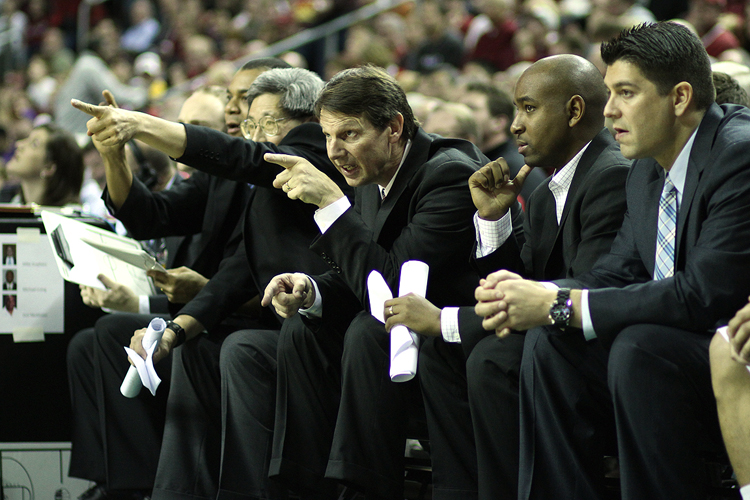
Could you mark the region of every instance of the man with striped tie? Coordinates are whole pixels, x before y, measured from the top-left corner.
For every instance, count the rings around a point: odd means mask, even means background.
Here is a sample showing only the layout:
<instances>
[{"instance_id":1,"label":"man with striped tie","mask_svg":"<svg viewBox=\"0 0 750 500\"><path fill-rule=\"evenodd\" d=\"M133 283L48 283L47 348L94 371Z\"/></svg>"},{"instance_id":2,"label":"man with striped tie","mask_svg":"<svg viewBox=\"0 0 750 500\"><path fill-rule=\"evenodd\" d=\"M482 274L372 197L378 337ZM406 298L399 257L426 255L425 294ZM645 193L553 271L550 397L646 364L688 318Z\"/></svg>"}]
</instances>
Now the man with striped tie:
<instances>
[{"instance_id":1,"label":"man with striped tie","mask_svg":"<svg viewBox=\"0 0 750 500\"><path fill-rule=\"evenodd\" d=\"M673 23L644 24L624 31L602 46L602 60L608 65L605 79L610 95L604 114L610 119L623 156L635 159L626 187L628 213L609 254L602 257L590 272L546 287L503 270L490 274L476 291L476 313L484 318L482 326L502 336L513 330L529 329L525 343L520 379L521 419L519 498L559 498L598 499L604 496L603 458L606 443L617 442L623 499L706 498L707 486L701 452L722 450L709 369L709 346L715 325L730 319L750 294L750 199L750 113L742 107L715 104L709 59L698 38L682 26Z\"/></svg>"}]
</instances>

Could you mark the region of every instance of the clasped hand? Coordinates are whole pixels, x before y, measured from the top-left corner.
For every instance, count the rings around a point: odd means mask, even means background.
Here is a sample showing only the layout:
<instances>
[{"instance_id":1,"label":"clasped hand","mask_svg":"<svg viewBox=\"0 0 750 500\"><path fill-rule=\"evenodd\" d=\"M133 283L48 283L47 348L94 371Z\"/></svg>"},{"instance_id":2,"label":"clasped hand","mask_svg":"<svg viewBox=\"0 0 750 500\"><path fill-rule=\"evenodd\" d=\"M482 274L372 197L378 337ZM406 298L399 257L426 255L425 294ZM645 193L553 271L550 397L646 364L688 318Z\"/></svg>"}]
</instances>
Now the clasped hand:
<instances>
[{"instance_id":1,"label":"clasped hand","mask_svg":"<svg viewBox=\"0 0 750 500\"><path fill-rule=\"evenodd\" d=\"M290 199L298 199L306 203L315 205L322 209L344 196L344 194L335 182L304 158L290 155L267 153L263 158L268 162L283 166L284 170L277 175L273 183L274 188L283 190Z\"/></svg>"},{"instance_id":2,"label":"clasped hand","mask_svg":"<svg viewBox=\"0 0 750 500\"><path fill-rule=\"evenodd\" d=\"M500 338L509 335L512 330L520 331L546 324L550 324L549 313L550 306L556 298L557 293L553 290L548 290L538 282L524 279L520 276L506 270L501 270L487 276L487 278L480 280L480 286L475 289L475 296L477 303L475 311L477 315L483 318L482 325L485 330L494 330Z\"/></svg>"},{"instance_id":3,"label":"clasped hand","mask_svg":"<svg viewBox=\"0 0 750 500\"><path fill-rule=\"evenodd\" d=\"M315 291L308 276L301 273L287 273L278 275L271 279L264 292L261 305L265 307L272 305L280 316L288 318L294 315L301 308L309 308L314 304L315 296Z\"/></svg>"}]
</instances>

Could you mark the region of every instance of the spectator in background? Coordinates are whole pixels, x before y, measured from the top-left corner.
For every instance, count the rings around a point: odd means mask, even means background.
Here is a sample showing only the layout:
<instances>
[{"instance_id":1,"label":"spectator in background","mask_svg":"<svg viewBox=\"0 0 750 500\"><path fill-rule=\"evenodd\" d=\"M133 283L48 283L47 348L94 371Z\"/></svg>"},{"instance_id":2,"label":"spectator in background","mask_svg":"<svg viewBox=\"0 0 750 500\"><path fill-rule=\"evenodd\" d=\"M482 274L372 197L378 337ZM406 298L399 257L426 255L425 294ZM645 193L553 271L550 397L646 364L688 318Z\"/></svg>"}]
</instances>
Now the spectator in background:
<instances>
[{"instance_id":1,"label":"spectator in background","mask_svg":"<svg viewBox=\"0 0 750 500\"><path fill-rule=\"evenodd\" d=\"M714 71L712 75L714 85L716 92L716 103L719 104L731 103L741 105L746 107L750 106L747 93L734 78L725 73Z\"/></svg>"},{"instance_id":2,"label":"spectator in background","mask_svg":"<svg viewBox=\"0 0 750 500\"><path fill-rule=\"evenodd\" d=\"M735 49L740 47L739 41L735 35L720 23L720 17L726 6L726 0L690 0L689 9L685 19L694 26L707 52L711 57L720 58L723 52L730 49Z\"/></svg>"},{"instance_id":3,"label":"spectator in background","mask_svg":"<svg viewBox=\"0 0 750 500\"><path fill-rule=\"evenodd\" d=\"M476 144L491 161L501 157L509 164L512 179L516 176L525 162L523 156L519 154L515 140L511 132L511 125L515 113L515 109L511 97L504 91L490 84L478 83L469 83L460 95L458 101L467 105L473 112L480 130L479 142ZM529 173L520 194L522 199L526 200L538 185L543 182L549 172L537 167Z\"/></svg>"},{"instance_id":4,"label":"spectator in background","mask_svg":"<svg viewBox=\"0 0 750 500\"><path fill-rule=\"evenodd\" d=\"M139 53L150 49L156 40L161 28L159 22L155 16L153 4L150 0L135 0L131 3L129 12L130 18L130 25L123 33L120 39L121 47L125 50L132 53Z\"/></svg>"},{"instance_id":5,"label":"spectator in background","mask_svg":"<svg viewBox=\"0 0 750 500\"><path fill-rule=\"evenodd\" d=\"M427 132L440 135L447 138L455 138L462 139L477 144L479 136L479 128L476 120L470 108L464 104L452 102L442 102L435 107L429 114L423 125L423 129Z\"/></svg>"},{"instance_id":6,"label":"spectator in background","mask_svg":"<svg viewBox=\"0 0 750 500\"><path fill-rule=\"evenodd\" d=\"M30 100L38 112L43 113L47 113L51 112L51 100L57 89L58 84L56 79L50 76L47 62L38 54L31 57L27 70L27 76L28 80L27 93Z\"/></svg>"},{"instance_id":7,"label":"spectator in background","mask_svg":"<svg viewBox=\"0 0 750 500\"><path fill-rule=\"evenodd\" d=\"M90 48L79 56L56 96L54 114L58 126L80 138L79 145L87 140L86 115L79 112L69 104L73 98L88 102L101 102L102 91L109 90L117 96L119 105L139 109L147 103L148 96L147 89L128 85L119 80L110 67L111 62L117 52L118 37L112 25L103 21L99 24L96 36L92 39Z\"/></svg>"},{"instance_id":8,"label":"spectator in background","mask_svg":"<svg viewBox=\"0 0 750 500\"><path fill-rule=\"evenodd\" d=\"M52 27L44 33L40 50L40 54L46 61L49 66L50 74L57 78L64 77L73 66L76 58L74 52L65 45L63 32L60 28Z\"/></svg>"},{"instance_id":9,"label":"spectator in background","mask_svg":"<svg viewBox=\"0 0 750 500\"><path fill-rule=\"evenodd\" d=\"M464 42L468 53L466 61L480 61L489 65L496 71L503 71L512 65L518 60L513 43L513 38L518 28L514 18L515 14L513 0L478 0L474 3L481 14L475 17L468 26Z\"/></svg>"},{"instance_id":10,"label":"spectator in background","mask_svg":"<svg viewBox=\"0 0 750 500\"><path fill-rule=\"evenodd\" d=\"M25 204L33 203L49 206L60 206L79 203L79 195L83 178L83 165L82 152L72 135L59 127L51 123L36 127L26 139L18 141L14 156L7 164L8 176L20 179L21 191L11 202Z\"/></svg>"},{"instance_id":11,"label":"spectator in background","mask_svg":"<svg viewBox=\"0 0 750 500\"><path fill-rule=\"evenodd\" d=\"M449 64L459 69L463 62L463 44L461 38L450 30L447 18L447 7L436 0L427 0L417 4L416 10L412 15L412 19L421 24L423 34L421 44L406 57L406 67L421 73L429 73L439 68L444 64Z\"/></svg>"}]
</instances>

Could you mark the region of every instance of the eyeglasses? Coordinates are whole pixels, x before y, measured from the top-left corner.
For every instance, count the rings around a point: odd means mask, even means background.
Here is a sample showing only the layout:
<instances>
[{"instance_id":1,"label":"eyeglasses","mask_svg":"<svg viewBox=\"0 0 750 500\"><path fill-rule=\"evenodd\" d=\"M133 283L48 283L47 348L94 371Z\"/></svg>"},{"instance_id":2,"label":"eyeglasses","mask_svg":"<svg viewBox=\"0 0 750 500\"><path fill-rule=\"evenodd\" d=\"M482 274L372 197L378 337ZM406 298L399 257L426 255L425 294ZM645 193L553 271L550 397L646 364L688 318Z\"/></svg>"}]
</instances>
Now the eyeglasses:
<instances>
[{"instance_id":1,"label":"eyeglasses","mask_svg":"<svg viewBox=\"0 0 750 500\"><path fill-rule=\"evenodd\" d=\"M241 130L245 138L249 140L252 139L258 125L265 136L275 136L279 134L279 127L278 123L290 119L288 118L275 118L269 115L265 115L256 125L255 119L249 118L245 119L241 124Z\"/></svg>"}]
</instances>

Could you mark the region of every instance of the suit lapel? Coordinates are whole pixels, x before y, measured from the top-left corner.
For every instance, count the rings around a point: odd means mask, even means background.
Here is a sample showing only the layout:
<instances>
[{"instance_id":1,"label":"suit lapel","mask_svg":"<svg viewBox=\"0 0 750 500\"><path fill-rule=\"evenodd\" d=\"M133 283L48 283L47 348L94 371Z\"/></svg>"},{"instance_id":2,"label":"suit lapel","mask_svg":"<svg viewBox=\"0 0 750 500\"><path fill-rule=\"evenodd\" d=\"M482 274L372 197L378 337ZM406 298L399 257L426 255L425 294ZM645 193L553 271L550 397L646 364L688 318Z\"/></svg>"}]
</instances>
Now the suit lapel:
<instances>
[{"instance_id":1,"label":"suit lapel","mask_svg":"<svg viewBox=\"0 0 750 500\"><path fill-rule=\"evenodd\" d=\"M375 240L379 239L380 233L394 208L406 190L411 180L421 165L427 161L431 142L430 138L420 127L412 142L411 148L396 177L391 189L377 211L372 229ZM366 206L371 205L373 198L377 204L380 198L379 188L376 184L363 187L363 211Z\"/></svg>"},{"instance_id":2,"label":"suit lapel","mask_svg":"<svg viewBox=\"0 0 750 500\"><path fill-rule=\"evenodd\" d=\"M678 263L681 254L680 250L685 232L688 215L703 171L707 163L705 153L711 150L713 140L716 134L716 130L720 122L722 111L720 107L714 104L706 113L700 125L690 153L683 194L681 204L678 209L677 233L675 251L675 269L678 269Z\"/></svg>"},{"instance_id":3,"label":"suit lapel","mask_svg":"<svg viewBox=\"0 0 750 500\"><path fill-rule=\"evenodd\" d=\"M613 140L610 133L607 129L602 129L597 136L593 139L580 159L573 177L566 199L559 225L555 224L553 228L545 224L545 231L549 231L549 235L554 235L554 238L545 237L542 241L543 245L543 268L546 268L551 254L556 246L558 239L562 238L563 228L564 228L574 200L580 187L584 181L587 174L602 152ZM556 223L556 212L554 196L549 190L547 182L547 189L552 206L552 221Z\"/></svg>"}]
</instances>

